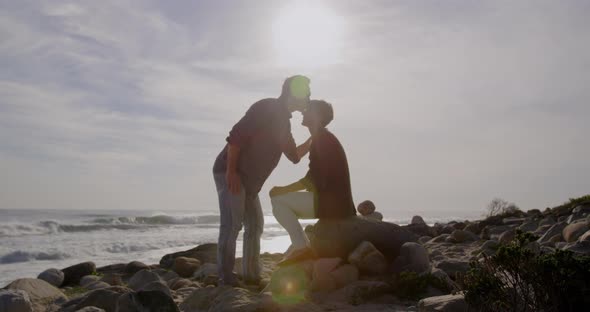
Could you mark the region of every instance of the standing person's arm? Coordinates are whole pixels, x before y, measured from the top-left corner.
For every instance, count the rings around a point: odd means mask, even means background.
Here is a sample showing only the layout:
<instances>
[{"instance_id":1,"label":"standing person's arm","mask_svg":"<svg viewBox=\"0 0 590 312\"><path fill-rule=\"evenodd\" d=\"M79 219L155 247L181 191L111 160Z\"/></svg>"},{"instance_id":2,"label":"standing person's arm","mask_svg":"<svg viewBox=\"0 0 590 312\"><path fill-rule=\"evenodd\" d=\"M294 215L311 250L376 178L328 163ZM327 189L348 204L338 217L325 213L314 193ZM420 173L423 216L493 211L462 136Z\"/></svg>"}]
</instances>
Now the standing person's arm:
<instances>
[{"instance_id":1,"label":"standing person's arm","mask_svg":"<svg viewBox=\"0 0 590 312\"><path fill-rule=\"evenodd\" d=\"M227 160L226 179L227 184L229 189L232 194L239 194L241 187L241 180L239 175L237 171L237 165L240 151L240 147L236 145L232 144L228 144Z\"/></svg>"},{"instance_id":2,"label":"standing person's arm","mask_svg":"<svg viewBox=\"0 0 590 312\"><path fill-rule=\"evenodd\" d=\"M292 163L297 164L303 156L304 157L308 152L311 144L311 137L306 140L306 141L297 147L292 135L290 125L288 129L284 138L282 149L284 154Z\"/></svg>"}]
</instances>

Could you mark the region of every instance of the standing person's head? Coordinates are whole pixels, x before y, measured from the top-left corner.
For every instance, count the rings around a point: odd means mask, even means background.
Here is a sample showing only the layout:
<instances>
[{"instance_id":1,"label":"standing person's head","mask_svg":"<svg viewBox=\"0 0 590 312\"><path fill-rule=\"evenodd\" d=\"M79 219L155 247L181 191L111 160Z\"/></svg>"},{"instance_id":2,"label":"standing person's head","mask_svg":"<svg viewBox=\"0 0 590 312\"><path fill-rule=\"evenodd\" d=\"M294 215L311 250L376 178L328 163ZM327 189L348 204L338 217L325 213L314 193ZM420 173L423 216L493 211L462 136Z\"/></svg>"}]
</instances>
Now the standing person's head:
<instances>
[{"instance_id":1,"label":"standing person's head","mask_svg":"<svg viewBox=\"0 0 590 312\"><path fill-rule=\"evenodd\" d=\"M309 104L310 98L310 80L308 77L300 75L296 75L286 79L283 84L280 99L284 101L291 112L296 111L302 112L306 110Z\"/></svg>"},{"instance_id":2,"label":"standing person's head","mask_svg":"<svg viewBox=\"0 0 590 312\"><path fill-rule=\"evenodd\" d=\"M308 127L312 132L318 129L325 128L333 119L333 110L332 105L327 102L323 100L311 100L308 108L303 114L303 118L302 125Z\"/></svg>"}]
</instances>

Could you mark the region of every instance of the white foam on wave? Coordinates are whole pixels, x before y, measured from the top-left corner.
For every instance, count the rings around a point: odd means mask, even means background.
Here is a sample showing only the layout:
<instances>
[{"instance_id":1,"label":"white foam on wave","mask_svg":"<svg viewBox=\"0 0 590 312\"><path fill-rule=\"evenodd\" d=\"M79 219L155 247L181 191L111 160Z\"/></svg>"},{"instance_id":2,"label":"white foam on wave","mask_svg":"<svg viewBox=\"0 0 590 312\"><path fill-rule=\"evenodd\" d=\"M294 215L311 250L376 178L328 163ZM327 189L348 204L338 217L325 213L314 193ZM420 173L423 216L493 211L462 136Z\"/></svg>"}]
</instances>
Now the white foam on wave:
<instances>
[{"instance_id":1,"label":"white foam on wave","mask_svg":"<svg viewBox=\"0 0 590 312\"><path fill-rule=\"evenodd\" d=\"M5 255L0 257L0 264L7 264L21 262L27 262L37 260L59 260L66 259L70 257L70 255L59 251L47 252L33 252L18 250Z\"/></svg>"}]
</instances>

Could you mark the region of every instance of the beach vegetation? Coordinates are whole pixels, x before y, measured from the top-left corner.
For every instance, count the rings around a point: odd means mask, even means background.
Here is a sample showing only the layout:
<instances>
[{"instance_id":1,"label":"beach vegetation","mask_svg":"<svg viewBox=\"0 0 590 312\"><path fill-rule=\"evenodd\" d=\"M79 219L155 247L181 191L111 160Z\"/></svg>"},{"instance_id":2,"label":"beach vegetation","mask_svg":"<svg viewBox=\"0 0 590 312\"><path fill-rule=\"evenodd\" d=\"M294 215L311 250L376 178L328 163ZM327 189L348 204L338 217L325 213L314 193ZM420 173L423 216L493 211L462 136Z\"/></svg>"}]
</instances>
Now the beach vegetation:
<instances>
[{"instance_id":1,"label":"beach vegetation","mask_svg":"<svg viewBox=\"0 0 590 312\"><path fill-rule=\"evenodd\" d=\"M518 233L516 239L509 244L501 246L495 255L489 257L484 254L481 259L471 262L471 268L464 278L463 282L465 293L465 299L470 306L478 311L581 311L585 307L590 306L590 257L579 255L569 251L557 250L551 253L537 254L534 249L529 247L538 238L530 233Z\"/></svg>"}]
</instances>

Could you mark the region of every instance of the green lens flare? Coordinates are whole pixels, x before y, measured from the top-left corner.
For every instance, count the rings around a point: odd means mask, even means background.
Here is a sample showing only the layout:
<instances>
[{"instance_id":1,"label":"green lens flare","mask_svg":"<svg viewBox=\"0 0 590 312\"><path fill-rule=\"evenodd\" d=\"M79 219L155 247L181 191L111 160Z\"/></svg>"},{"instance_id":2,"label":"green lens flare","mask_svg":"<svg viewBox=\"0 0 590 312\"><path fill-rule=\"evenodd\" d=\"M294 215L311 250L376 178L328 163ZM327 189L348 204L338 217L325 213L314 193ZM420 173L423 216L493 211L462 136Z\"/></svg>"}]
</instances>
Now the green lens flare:
<instances>
[{"instance_id":1,"label":"green lens flare","mask_svg":"<svg viewBox=\"0 0 590 312\"><path fill-rule=\"evenodd\" d=\"M295 76L290 82L290 91L291 95L299 99L309 98L310 94L310 90L309 85L310 82L308 78L301 76Z\"/></svg>"}]
</instances>

